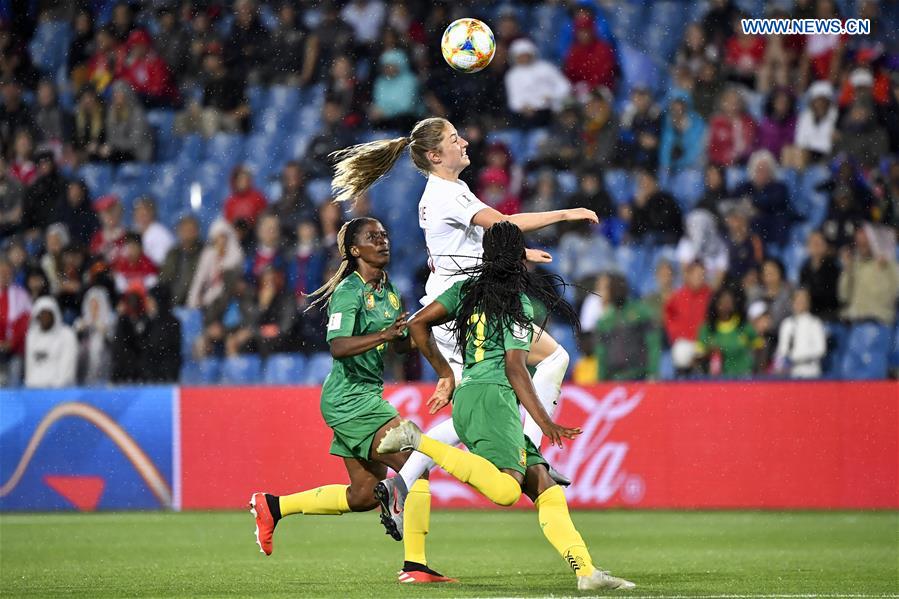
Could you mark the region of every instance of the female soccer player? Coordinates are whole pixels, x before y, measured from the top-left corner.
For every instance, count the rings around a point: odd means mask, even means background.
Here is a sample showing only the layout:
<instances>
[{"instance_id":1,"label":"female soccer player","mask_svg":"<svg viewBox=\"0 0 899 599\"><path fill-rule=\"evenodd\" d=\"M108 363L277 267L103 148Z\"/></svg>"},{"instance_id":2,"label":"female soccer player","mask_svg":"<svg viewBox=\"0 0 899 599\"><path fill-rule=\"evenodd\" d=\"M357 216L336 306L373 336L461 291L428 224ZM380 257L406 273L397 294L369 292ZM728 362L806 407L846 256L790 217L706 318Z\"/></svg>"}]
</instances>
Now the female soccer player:
<instances>
[{"instance_id":1,"label":"female soccer player","mask_svg":"<svg viewBox=\"0 0 899 599\"><path fill-rule=\"evenodd\" d=\"M468 144L449 121L441 118L428 118L417 123L409 136L357 145L335 153L336 165L332 184L337 202L352 199L363 193L389 171L408 147L415 166L429 179L419 203L419 223L425 234L430 270L422 305L427 305L455 282L466 277L458 270L478 264L482 253L482 239L486 228L500 221L509 221L527 233L559 222L585 220L595 223L599 220L593 211L582 208L536 213L505 215L482 203L458 176L471 163L466 151ZM400 472L406 487L411 489L404 526L401 513L394 513L393 527L403 533L406 546L406 575L400 573L400 580L409 579L409 566L426 562L424 547L428 526L430 498L426 481L418 484L418 489L412 488L418 478L434 465L432 461L420 453L414 453ZM533 382L542 406L551 414L555 409L569 361L568 353L544 331L535 330L536 338L528 358L529 365L536 365ZM434 331L434 338L441 353L449 362L457 379L461 377L463 359L448 328L438 326ZM428 435L450 445L459 444L459 438L450 419L428 431ZM524 432L538 448L542 438L541 428L526 414ZM531 262L548 262L552 258L546 252L528 249L525 253ZM565 477L551 469L554 479L561 484L571 484ZM394 494L389 482L380 492L388 497Z\"/></svg>"},{"instance_id":2,"label":"female soccer player","mask_svg":"<svg viewBox=\"0 0 899 599\"><path fill-rule=\"evenodd\" d=\"M334 361L333 368L323 385L321 397L322 416L335 435L329 453L342 457L350 478L350 485L329 485L286 496L257 492L250 499L250 511L255 515L257 543L264 554L270 555L273 549L272 534L281 517L293 514L317 514L338 515L352 511L368 511L377 506L374 490L379 481L385 478L387 466L397 472L407 460L409 452L377 454L374 449L387 429L400 422L397 410L383 399L383 353L389 343L399 352L409 351L411 347L399 293L388 279L385 270L390 258L390 246L387 233L379 221L371 218L357 218L344 225L339 231L337 242L342 261L335 275L311 296L318 296L313 305L326 301L328 308L327 338Z\"/></svg>"},{"instance_id":3,"label":"female soccer player","mask_svg":"<svg viewBox=\"0 0 899 599\"><path fill-rule=\"evenodd\" d=\"M490 227L484 236L482 264L466 270L472 278L455 283L409 321L408 326L415 343L439 375L435 407L447 403L456 378L450 366L431 341L432 327L450 320L450 329L465 358L461 382L453 396L453 421L457 432L471 454L422 434L415 424L407 420L386 432L376 451L390 453L412 449L426 454L451 475L472 486L499 505L510 506L517 502L523 491L537 506L540 525L545 535L577 575L578 590L631 588L635 585L595 568L584 542L571 521L565 496L549 475L547 464L533 441L524 435L518 408L519 400L552 443L561 446L563 438L572 439L582 431L555 425L540 402L525 366L533 335L533 311L529 297L560 308L568 317L575 317L572 307L557 297L548 282L526 270L524 238L520 229L512 223L500 222Z\"/></svg>"}]
</instances>

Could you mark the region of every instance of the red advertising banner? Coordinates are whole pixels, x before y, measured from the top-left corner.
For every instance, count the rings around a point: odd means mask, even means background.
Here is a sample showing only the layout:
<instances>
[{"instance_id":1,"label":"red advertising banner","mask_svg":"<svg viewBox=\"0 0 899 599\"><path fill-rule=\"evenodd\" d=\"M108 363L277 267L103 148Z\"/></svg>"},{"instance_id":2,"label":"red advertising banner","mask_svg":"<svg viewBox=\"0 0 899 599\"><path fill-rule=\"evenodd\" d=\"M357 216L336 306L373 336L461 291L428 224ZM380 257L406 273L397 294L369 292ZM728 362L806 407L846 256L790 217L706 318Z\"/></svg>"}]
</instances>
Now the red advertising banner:
<instances>
[{"instance_id":1,"label":"red advertising banner","mask_svg":"<svg viewBox=\"0 0 899 599\"><path fill-rule=\"evenodd\" d=\"M893 382L630 384L564 388L557 421L584 429L584 434L561 449L545 448L545 457L575 481L566 493L573 507L700 508L899 508L899 385ZM348 480L341 459L328 455L331 436L318 411L319 388L252 388L181 389L181 488L183 509L240 508L255 490L285 493ZM426 385L388 386L384 395L405 415L427 429L450 416L448 412L430 417L424 404L432 388ZM473 490L436 470L431 485L435 507L482 507L491 505Z\"/></svg>"}]
</instances>

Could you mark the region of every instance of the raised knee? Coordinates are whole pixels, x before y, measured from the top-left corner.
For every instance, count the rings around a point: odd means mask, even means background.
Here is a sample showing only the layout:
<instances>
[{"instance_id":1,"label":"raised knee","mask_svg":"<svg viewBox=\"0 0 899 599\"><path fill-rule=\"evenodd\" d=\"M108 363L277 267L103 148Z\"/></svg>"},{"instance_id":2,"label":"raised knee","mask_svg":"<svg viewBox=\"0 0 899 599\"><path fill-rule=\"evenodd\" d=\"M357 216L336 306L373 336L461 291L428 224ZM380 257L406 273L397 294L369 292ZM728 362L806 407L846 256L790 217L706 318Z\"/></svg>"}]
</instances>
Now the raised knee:
<instances>
[{"instance_id":1,"label":"raised knee","mask_svg":"<svg viewBox=\"0 0 899 599\"><path fill-rule=\"evenodd\" d=\"M377 505L377 501L374 497L371 489L367 490L368 492L355 491L351 488L347 494L347 503L351 511L356 512L361 512L373 510Z\"/></svg>"},{"instance_id":2,"label":"raised knee","mask_svg":"<svg viewBox=\"0 0 899 599\"><path fill-rule=\"evenodd\" d=\"M519 500L521 493L521 487L513 477L509 476L508 479L501 487L497 488L496 492L492 499L496 504L507 507L515 504Z\"/></svg>"}]
</instances>

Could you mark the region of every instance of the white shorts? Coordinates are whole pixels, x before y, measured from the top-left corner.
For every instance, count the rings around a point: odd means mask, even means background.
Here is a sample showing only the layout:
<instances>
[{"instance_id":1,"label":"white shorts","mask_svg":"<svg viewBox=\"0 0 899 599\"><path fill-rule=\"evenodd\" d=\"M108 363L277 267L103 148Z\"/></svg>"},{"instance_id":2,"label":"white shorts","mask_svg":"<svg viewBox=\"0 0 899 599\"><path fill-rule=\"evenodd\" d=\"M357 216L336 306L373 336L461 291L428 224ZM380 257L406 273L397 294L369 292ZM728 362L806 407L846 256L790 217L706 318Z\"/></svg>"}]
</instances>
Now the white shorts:
<instances>
[{"instance_id":1,"label":"white shorts","mask_svg":"<svg viewBox=\"0 0 899 599\"><path fill-rule=\"evenodd\" d=\"M454 332L450 331L446 324L431 328L438 350L448 362L454 374L457 385L461 381L463 365L463 357L456 344Z\"/></svg>"}]
</instances>

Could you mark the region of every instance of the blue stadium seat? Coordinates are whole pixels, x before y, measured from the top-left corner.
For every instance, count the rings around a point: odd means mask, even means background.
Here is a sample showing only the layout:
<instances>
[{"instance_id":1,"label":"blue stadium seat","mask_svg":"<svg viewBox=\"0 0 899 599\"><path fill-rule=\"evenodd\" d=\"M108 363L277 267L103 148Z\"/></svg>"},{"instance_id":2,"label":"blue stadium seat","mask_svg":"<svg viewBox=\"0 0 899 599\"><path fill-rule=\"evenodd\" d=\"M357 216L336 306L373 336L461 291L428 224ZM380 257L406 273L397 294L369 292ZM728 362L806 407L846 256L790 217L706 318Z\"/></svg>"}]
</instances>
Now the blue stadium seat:
<instances>
[{"instance_id":1,"label":"blue stadium seat","mask_svg":"<svg viewBox=\"0 0 899 599\"><path fill-rule=\"evenodd\" d=\"M181 324L182 336L182 356L191 356L194 341L202 333L202 314L200 310L195 308L181 307L177 307L172 311Z\"/></svg>"},{"instance_id":2,"label":"blue stadium seat","mask_svg":"<svg viewBox=\"0 0 899 599\"><path fill-rule=\"evenodd\" d=\"M332 182L328 179L320 178L307 182L307 192L312 200L316 205L320 205L331 198L331 191L330 186Z\"/></svg>"},{"instance_id":3,"label":"blue stadium seat","mask_svg":"<svg viewBox=\"0 0 899 599\"><path fill-rule=\"evenodd\" d=\"M637 85L649 86L652 90L659 91L659 86L663 81L662 70L650 54L645 53L636 47L626 43L618 45L618 53L624 86L622 91L627 95Z\"/></svg>"},{"instance_id":4,"label":"blue stadium seat","mask_svg":"<svg viewBox=\"0 0 899 599\"><path fill-rule=\"evenodd\" d=\"M621 170L609 170L604 173L604 181L606 189L614 202L619 205L628 203L632 200L635 189L635 184L632 178L627 171Z\"/></svg>"},{"instance_id":5,"label":"blue stadium seat","mask_svg":"<svg viewBox=\"0 0 899 599\"><path fill-rule=\"evenodd\" d=\"M852 325L849 332L845 354L843 358L843 370L842 374L844 379L855 380L881 379L886 378L888 357L890 352L891 330L885 325L867 322Z\"/></svg>"},{"instance_id":6,"label":"blue stadium seat","mask_svg":"<svg viewBox=\"0 0 899 599\"><path fill-rule=\"evenodd\" d=\"M263 383L271 385L290 385L299 384L303 381L305 366L305 357L300 354L285 354L273 354L266 359L264 368Z\"/></svg>"},{"instance_id":7,"label":"blue stadium seat","mask_svg":"<svg viewBox=\"0 0 899 599\"><path fill-rule=\"evenodd\" d=\"M804 262L807 257L807 253L804 243L793 242L788 245L785 250L782 257L786 271L787 278L794 284L798 282L800 271Z\"/></svg>"},{"instance_id":8,"label":"blue stadium seat","mask_svg":"<svg viewBox=\"0 0 899 599\"><path fill-rule=\"evenodd\" d=\"M113 174L113 170L110 165L102 163L88 163L81 167L77 172L77 176L84 180L89 189L91 196L96 198L107 193L112 184Z\"/></svg>"},{"instance_id":9,"label":"blue stadium seat","mask_svg":"<svg viewBox=\"0 0 899 599\"><path fill-rule=\"evenodd\" d=\"M522 131L515 129L507 129L503 130L490 131L485 138L488 143L501 142L506 146L510 153L513 160L517 162L521 161L526 151L525 144L525 140Z\"/></svg>"},{"instance_id":10,"label":"blue stadium seat","mask_svg":"<svg viewBox=\"0 0 899 599\"><path fill-rule=\"evenodd\" d=\"M668 188L675 197L683 212L686 213L693 209L700 200L704 192L704 175L702 169L689 169L674 175L669 181Z\"/></svg>"},{"instance_id":11,"label":"blue stadium seat","mask_svg":"<svg viewBox=\"0 0 899 599\"><path fill-rule=\"evenodd\" d=\"M300 104L300 90L295 86L278 85L270 88L268 96L269 98L268 108L273 108L282 113L295 110Z\"/></svg>"},{"instance_id":12,"label":"blue stadium seat","mask_svg":"<svg viewBox=\"0 0 899 599\"><path fill-rule=\"evenodd\" d=\"M253 131L269 134L275 133L283 124L286 116L276 108L269 107L252 116Z\"/></svg>"},{"instance_id":13,"label":"blue stadium seat","mask_svg":"<svg viewBox=\"0 0 899 599\"><path fill-rule=\"evenodd\" d=\"M260 357L254 354L241 354L239 355L226 357L223 363L221 380L222 384L239 385L251 385L258 384L261 380L262 367Z\"/></svg>"},{"instance_id":14,"label":"blue stadium seat","mask_svg":"<svg viewBox=\"0 0 899 599\"><path fill-rule=\"evenodd\" d=\"M333 360L330 354L325 352L321 352L313 354L309 358L307 364L304 383L308 385L318 385L322 384L332 368L333 364Z\"/></svg>"},{"instance_id":15,"label":"blue stadium seat","mask_svg":"<svg viewBox=\"0 0 899 599\"><path fill-rule=\"evenodd\" d=\"M256 113L262 110L267 106L268 100L267 90L265 88L258 86L249 86L246 90L246 95L250 105L251 113Z\"/></svg>"},{"instance_id":16,"label":"blue stadium seat","mask_svg":"<svg viewBox=\"0 0 899 599\"><path fill-rule=\"evenodd\" d=\"M301 159L305 157L308 146L311 139L309 135L299 132L300 133L295 133L285 139L285 156L290 159Z\"/></svg>"},{"instance_id":17,"label":"blue stadium seat","mask_svg":"<svg viewBox=\"0 0 899 599\"><path fill-rule=\"evenodd\" d=\"M849 331L847 326L839 322L827 322L825 328L827 339L828 351L822 362L822 371L825 378L840 378L842 374L843 360L845 355Z\"/></svg>"},{"instance_id":18,"label":"blue stadium seat","mask_svg":"<svg viewBox=\"0 0 899 599\"><path fill-rule=\"evenodd\" d=\"M890 355L888 361L890 369L899 369L899 321L894 328Z\"/></svg>"},{"instance_id":19,"label":"blue stadium seat","mask_svg":"<svg viewBox=\"0 0 899 599\"><path fill-rule=\"evenodd\" d=\"M739 185L746 181L747 176L745 168L735 166L726 168L725 177L726 187L729 191L733 191Z\"/></svg>"},{"instance_id":20,"label":"blue stadium seat","mask_svg":"<svg viewBox=\"0 0 899 599\"><path fill-rule=\"evenodd\" d=\"M230 168L239 163L245 158L244 143L243 135L238 134L218 133L209 140L206 150L206 160L219 163L219 168L227 172Z\"/></svg>"},{"instance_id":21,"label":"blue stadium seat","mask_svg":"<svg viewBox=\"0 0 899 599\"><path fill-rule=\"evenodd\" d=\"M149 186L151 181L155 179L155 172L153 167L150 163L130 162L119 166L115 176L115 183L123 185L136 186L145 189Z\"/></svg>"},{"instance_id":22,"label":"blue stadium seat","mask_svg":"<svg viewBox=\"0 0 899 599\"><path fill-rule=\"evenodd\" d=\"M182 164L187 168L191 168L201 161L205 152L206 140L201 136L197 134L192 134L182 138L180 149L178 154L177 161Z\"/></svg>"},{"instance_id":23,"label":"blue stadium seat","mask_svg":"<svg viewBox=\"0 0 899 599\"><path fill-rule=\"evenodd\" d=\"M174 134L174 129L175 111L171 110L155 109L147 112L147 120L154 132L154 136L156 157L158 161L168 161L176 158L180 145L180 138Z\"/></svg>"},{"instance_id":24,"label":"blue stadium seat","mask_svg":"<svg viewBox=\"0 0 899 599\"><path fill-rule=\"evenodd\" d=\"M29 44L31 59L35 66L45 74L51 75L56 73L60 68L65 66L67 58L71 35L71 25L66 21L53 21L40 21Z\"/></svg>"},{"instance_id":25,"label":"blue stadium seat","mask_svg":"<svg viewBox=\"0 0 899 599\"><path fill-rule=\"evenodd\" d=\"M181 384L190 385L213 385L218 384L220 380L222 363L220 358L210 357L199 361L188 361L184 363L182 367L180 380Z\"/></svg>"}]
</instances>

